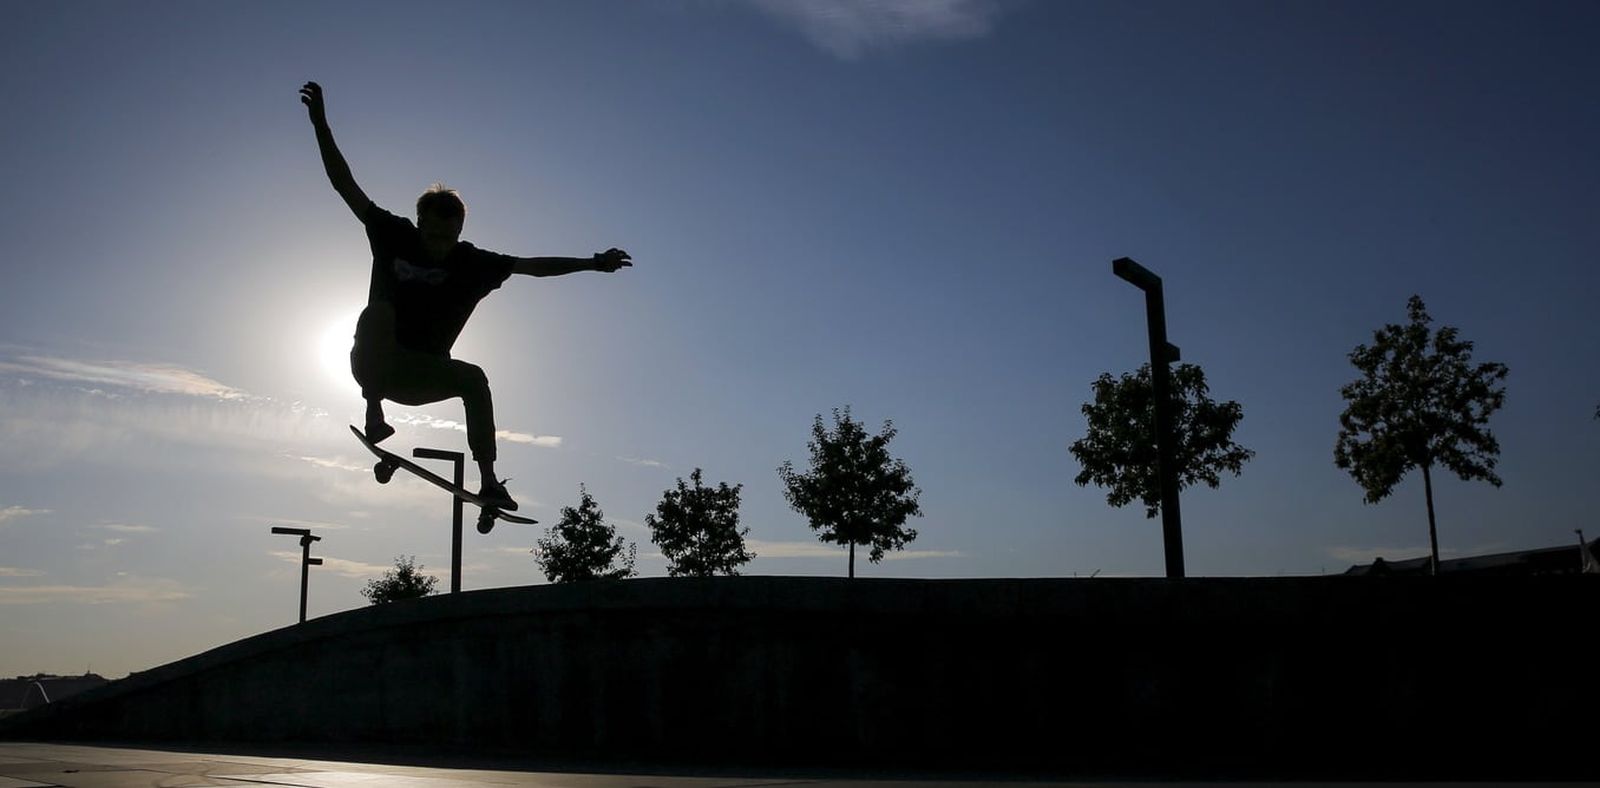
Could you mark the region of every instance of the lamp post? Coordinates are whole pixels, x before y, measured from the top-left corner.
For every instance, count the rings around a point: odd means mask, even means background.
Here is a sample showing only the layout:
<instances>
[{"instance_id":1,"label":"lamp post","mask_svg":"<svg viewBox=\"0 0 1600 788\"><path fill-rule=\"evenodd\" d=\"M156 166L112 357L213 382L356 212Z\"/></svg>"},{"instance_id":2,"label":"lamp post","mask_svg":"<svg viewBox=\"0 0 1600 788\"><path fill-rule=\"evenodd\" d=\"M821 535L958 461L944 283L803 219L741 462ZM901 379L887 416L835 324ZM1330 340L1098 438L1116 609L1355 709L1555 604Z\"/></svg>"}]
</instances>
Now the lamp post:
<instances>
[{"instance_id":1,"label":"lamp post","mask_svg":"<svg viewBox=\"0 0 1600 788\"><path fill-rule=\"evenodd\" d=\"M322 565L323 559L310 557L309 550L312 542L319 541L321 537L312 535L308 528L271 527L271 533L276 534L299 536L302 549L302 565L300 591L299 622L304 624L306 617L309 566Z\"/></svg>"},{"instance_id":2,"label":"lamp post","mask_svg":"<svg viewBox=\"0 0 1600 788\"><path fill-rule=\"evenodd\" d=\"M1170 363L1179 360L1179 348L1167 342L1162 279L1130 258L1123 257L1113 261L1113 274L1144 291L1146 302L1148 336L1151 359L1151 373L1154 419L1158 457L1158 470L1167 578L1181 578L1185 576L1174 439L1170 395Z\"/></svg>"},{"instance_id":3,"label":"lamp post","mask_svg":"<svg viewBox=\"0 0 1600 788\"><path fill-rule=\"evenodd\" d=\"M451 580L451 594L460 592L461 560L464 500L458 496L453 497ZM417 458L450 461L454 463L453 483L459 489L464 489L464 468L465 456L462 452L425 448L415 448L412 455Z\"/></svg>"}]
</instances>

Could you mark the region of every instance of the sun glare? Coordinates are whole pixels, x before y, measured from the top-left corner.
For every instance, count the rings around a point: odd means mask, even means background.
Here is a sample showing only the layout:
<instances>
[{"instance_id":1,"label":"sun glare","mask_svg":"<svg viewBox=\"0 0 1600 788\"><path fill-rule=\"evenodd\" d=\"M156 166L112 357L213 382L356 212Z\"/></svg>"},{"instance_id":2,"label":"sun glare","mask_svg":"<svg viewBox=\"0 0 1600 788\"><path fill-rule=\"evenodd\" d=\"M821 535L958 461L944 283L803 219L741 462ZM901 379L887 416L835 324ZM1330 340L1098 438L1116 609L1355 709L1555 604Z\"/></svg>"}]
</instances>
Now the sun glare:
<instances>
[{"instance_id":1,"label":"sun glare","mask_svg":"<svg viewBox=\"0 0 1600 788\"><path fill-rule=\"evenodd\" d=\"M328 325L323 331L318 340L318 361L329 383L342 390L357 390L358 386L352 377L350 369L349 355L359 315L359 309L347 313Z\"/></svg>"}]
</instances>

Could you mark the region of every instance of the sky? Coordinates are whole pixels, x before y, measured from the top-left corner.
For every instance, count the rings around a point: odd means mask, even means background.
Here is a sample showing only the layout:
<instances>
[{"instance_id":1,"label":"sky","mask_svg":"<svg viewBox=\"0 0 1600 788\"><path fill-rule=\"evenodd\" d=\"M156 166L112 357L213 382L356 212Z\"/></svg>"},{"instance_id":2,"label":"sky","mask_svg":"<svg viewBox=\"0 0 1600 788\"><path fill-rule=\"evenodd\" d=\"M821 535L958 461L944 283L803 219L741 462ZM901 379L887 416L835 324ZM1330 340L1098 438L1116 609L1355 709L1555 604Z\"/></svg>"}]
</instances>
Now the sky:
<instances>
[{"instance_id":1,"label":"sky","mask_svg":"<svg viewBox=\"0 0 1600 788\"><path fill-rule=\"evenodd\" d=\"M0 44L0 676L91 671L115 677L295 622L299 547L271 526L309 527L319 535L308 603L312 617L363 606L362 585L408 554L449 586L449 497L413 478L377 485L369 456L346 431L363 407L344 360L371 266L364 232L328 184L297 88L320 81L334 134L366 194L401 216L434 180L458 188L469 206L464 239L507 255L585 255L617 245L637 261L619 273L512 279L482 302L454 350L489 374L501 435L499 468L526 514L552 524L585 486L652 577L667 573L642 522L680 476L740 485L754 575L844 575L847 559L786 506L776 468L804 463L812 418L846 406L872 430L892 419L894 452L922 490L917 540L879 564L857 561L860 577L1162 577L1161 521L1072 482L1091 381L1148 361L1142 294L1111 274L1111 260L1128 255L1164 278L1170 340L1206 372L1212 396L1244 407L1234 439L1257 453L1240 475L1181 497L1187 570L1191 576L1317 575L1428 552L1426 508L1416 473L1376 505L1332 459L1350 351L1422 295L1434 320L1476 343L1473 359L1507 364L1507 406L1493 417L1503 487L1435 477L1440 547L1445 557L1570 544L1578 527L1595 536L1600 330L1593 321L1600 206L1600 7L1590 3L1007 2L1003 0L577 0L527 3L21 3L9 8ZM529 551L544 526L501 526L481 537L467 523L464 590L544 583ZM466 450L459 400L389 411L400 431L386 446Z\"/></svg>"}]
</instances>

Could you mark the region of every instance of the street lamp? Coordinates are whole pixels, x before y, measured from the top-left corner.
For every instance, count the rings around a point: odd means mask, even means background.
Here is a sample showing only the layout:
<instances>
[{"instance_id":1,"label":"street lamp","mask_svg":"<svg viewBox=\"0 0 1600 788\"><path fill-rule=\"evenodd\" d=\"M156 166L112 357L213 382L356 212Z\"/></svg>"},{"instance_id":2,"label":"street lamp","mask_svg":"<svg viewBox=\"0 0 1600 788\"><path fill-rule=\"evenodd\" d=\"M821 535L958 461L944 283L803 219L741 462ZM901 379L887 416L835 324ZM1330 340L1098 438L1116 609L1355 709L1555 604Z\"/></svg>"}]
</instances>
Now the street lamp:
<instances>
[{"instance_id":1,"label":"street lamp","mask_svg":"<svg viewBox=\"0 0 1600 788\"><path fill-rule=\"evenodd\" d=\"M1185 576L1178 490L1178 485L1170 394L1170 363L1179 360L1179 348L1167 342L1162 279L1130 258L1123 257L1113 261L1113 274L1144 291L1146 299L1148 334L1151 359L1152 395L1158 457L1158 467L1167 577L1180 578Z\"/></svg>"},{"instance_id":2,"label":"street lamp","mask_svg":"<svg viewBox=\"0 0 1600 788\"><path fill-rule=\"evenodd\" d=\"M453 496L452 544L451 575L451 593L458 593L460 589L461 561L464 500L458 496ZM413 450L413 456L418 458L450 461L454 463L453 483L457 489L464 489L464 467L465 455L461 452L418 447Z\"/></svg>"},{"instance_id":3,"label":"street lamp","mask_svg":"<svg viewBox=\"0 0 1600 788\"><path fill-rule=\"evenodd\" d=\"M309 550L312 542L319 541L321 537L312 535L308 528L271 527L272 534L292 535L300 537L300 544L302 548L302 566L300 590L299 623L304 623L306 619L308 578L309 566L322 565L323 559L310 557Z\"/></svg>"}]
</instances>

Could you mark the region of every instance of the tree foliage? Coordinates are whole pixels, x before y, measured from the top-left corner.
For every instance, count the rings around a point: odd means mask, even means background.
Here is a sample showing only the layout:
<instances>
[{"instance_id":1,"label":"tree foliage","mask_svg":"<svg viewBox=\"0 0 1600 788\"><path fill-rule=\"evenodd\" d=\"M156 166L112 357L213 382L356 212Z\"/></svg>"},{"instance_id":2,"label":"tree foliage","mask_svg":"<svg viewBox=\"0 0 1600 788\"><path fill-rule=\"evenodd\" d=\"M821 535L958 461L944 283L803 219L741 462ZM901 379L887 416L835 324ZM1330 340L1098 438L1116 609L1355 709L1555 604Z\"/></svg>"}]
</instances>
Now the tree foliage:
<instances>
[{"instance_id":1,"label":"tree foliage","mask_svg":"<svg viewBox=\"0 0 1600 788\"><path fill-rule=\"evenodd\" d=\"M1334 450L1335 466L1348 471L1363 488L1366 503L1375 503L1388 496L1410 468L1423 470L1429 514L1433 564L1437 567L1438 553L1433 511L1430 469L1436 464L1448 469L1464 481L1483 480L1500 487L1501 480L1494 472L1500 445L1486 426L1490 416L1504 405L1507 366L1495 362L1472 364L1473 342L1460 339L1458 329L1446 326L1430 331L1431 319L1420 296L1413 295L1407 302L1408 325L1389 324L1375 332L1372 345L1358 345L1348 358L1362 376L1340 389L1347 404Z\"/></svg>"},{"instance_id":2,"label":"tree foliage","mask_svg":"<svg viewBox=\"0 0 1600 788\"><path fill-rule=\"evenodd\" d=\"M1105 372L1092 384L1094 400L1081 406L1087 421L1087 434L1068 447L1082 468L1073 481L1081 487L1091 483L1107 488L1107 503L1117 508L1138 500L1145 505L1147 517L1153 518L1160 512L1161 494L1153 405L1154 398L1150 364L1145 364L1135 373L1115 378ZM1178 364L1169 374L1177 476L1180 489L1202 482L1213 488L1219 487L1221 472L1230 470L1236 477L1254 453L1231 440L1232 433L1242 418L1242 407L1236 401L1212 401L1202 368L1192 364Z\"/></svg>"},{"instance_id":3,"label":"tree foliage","mask_svg":"<svg viewBox=\"0 0 1600 788\"><path fill-rule=\"evenodd\" d=\"M810 526L818 532L820 541L849 545L849 576L854 577L854 552L857 545L870 547L869 560L877 564L888 550L898 550L916 538L918 532L903 526L910 516L921 516L917 489L904 462L889 455L888 444L898 434L891 421L885 421L881 433L869 436L861 423L851 419L849 408L833 410L834 429L827 429L820 414L816 415L809 443L810 471L800 474L788 460L778 468L787 501L794 510L807 517Z\"/></svg>"},{"instance_id":4,"label":"tree foliage","mask_svg":"<svg viewBox=\"0 0 1600 788\"><path fill-rule=\"evenodd\" d=\"M563 507L558 522L546 531L545 536L537 540L537 546L534 551L537 565L551 583L560 583L599 579L618 579L633 576L635 572L636 545L627 543L615 533L615 528L604 520L603 513L584 486L580 484L580 503L578 507Z\"/></svg>"},{"instance_id":5,"label":"tree foliage","mask_svg":"<svg viewBox=\"0 0 1600 788\"><path fill-rule=\"evenodd\" d=\"M395 569L386 572L378 579L368 581L361 593L374 605L424 597L434 593L438 578L434 576L422 574L423 565L415 563L415 556L400 556L395 559Z\"/></svg>"},{"instance_id":6,"label":"tree foliage","mask_svg":"<svg viewBox=\"0 0 1600 788\"><path fill-rule=\"evenodd\" d=\"M730 487L724 481L715 488L702 486L702 469L697 468L691 473L692 488L681 478L677 479L676 488L665 491L655 514L646 514L645 523L650 529L652 542L658 545L669 564L669 576L710 576L718 574L737 575L739 566L751 560L755 555L746 550L744 541L749 529L738 528L741 484Z\"/></svg>"}]
</instances>

